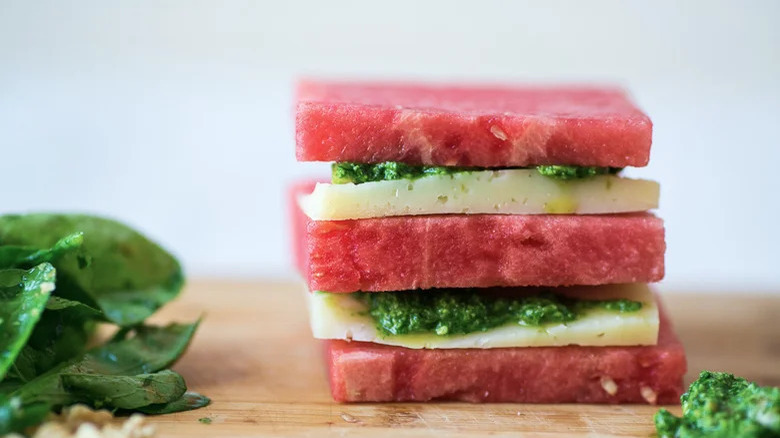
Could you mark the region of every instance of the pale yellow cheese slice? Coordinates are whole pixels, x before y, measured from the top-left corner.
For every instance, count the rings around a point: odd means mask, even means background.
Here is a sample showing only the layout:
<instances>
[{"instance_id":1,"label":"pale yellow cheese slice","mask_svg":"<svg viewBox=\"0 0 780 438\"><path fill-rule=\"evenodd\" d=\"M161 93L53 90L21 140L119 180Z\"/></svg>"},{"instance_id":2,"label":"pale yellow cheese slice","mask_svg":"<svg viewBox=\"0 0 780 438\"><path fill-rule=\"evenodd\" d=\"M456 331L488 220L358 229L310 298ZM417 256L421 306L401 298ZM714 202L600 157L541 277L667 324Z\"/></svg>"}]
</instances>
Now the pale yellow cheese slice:
<instances>
[{"instance_id":1,"label":"pale yellow cheese slice","mask_svg":"<svg viewBox=\"0 0 780 438\"><path fill-rule=\"evenodd\" d=\"M510 324L486 331L460 335L415 334L411 335L385 335L379 332L373 319L367 313L365 304L348 294L338 294L322 292L308 293L311 329L316 339L336 339L371 342L417 349L424 348L486 348L560 346L572 345L589 346L618 346L653 345L657 343L659 324L659 315L654 295L645 284L627 284L589 287L556 288L555 293L571 294L592 299L606 299L625 298L642 302L643 306L639 311L619 313L595 308L573 322L535 327Z\"/></svg>"},{"instance_id":2,"label":"pale yellow cheese slice","mask_svg":"<svg viewBox=\"0 0 780 438\"><path fill-rule=\"evenodd\" d=\"M448 214L601 214L646 211L658 207L659 185L655 181L624 178L612 175L602 175L583 179L561 180L543 176L534 169L507 169L465 172L448 175L432 175L413 180L399 180L372 182L360 184L338 184L318 183L311 194L302 196L299 201L304 212L313 220L337 220L409 215Z\"/></svg>"}]
</instances>

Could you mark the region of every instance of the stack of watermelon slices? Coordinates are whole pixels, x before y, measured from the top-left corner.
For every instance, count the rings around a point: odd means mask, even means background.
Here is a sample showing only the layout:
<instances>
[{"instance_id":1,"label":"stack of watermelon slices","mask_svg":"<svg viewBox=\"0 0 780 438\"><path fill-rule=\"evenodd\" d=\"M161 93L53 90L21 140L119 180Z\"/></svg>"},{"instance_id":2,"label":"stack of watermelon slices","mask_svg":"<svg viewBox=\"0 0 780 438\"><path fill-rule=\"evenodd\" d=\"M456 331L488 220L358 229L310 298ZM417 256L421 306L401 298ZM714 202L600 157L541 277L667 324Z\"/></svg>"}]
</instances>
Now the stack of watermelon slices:
<instances>
[{"instance_id":1,"label":"stack of watermelon slices","mask_svg":"<svg viewBox=\"0 0 780 438\"><path fill-rule=\"evenodd\" d=\"M313 336L324 340L332 394L340 402L457 400L473 402L586 403L676 403L680 396L687 360L658 299L645 285L663 278L665 247L663 221L648 212L658 204L658 184L621 177L615 168L648 164L652 133L652 122L619 89L576 87L500 87L321 82L313 81L299 84L296 123L297 158L302 161L330 161L369 171L391 161L390 169L410 169L418 173L387 172L367 182L301 183L294 187L292 201L296 265L307 282ZM454 333L446 326L447 302L473 303L476 298L483 310L496 300L548 298L552 295L578 310L576 319L531 324L520 320ZM373 294L397 294L399 302L419 294L448 294L449 300L411 300L411 307L378 308ZM640 303L631 310L575 304L590 301ZM434 329L418 323L420 314L442 319Z\"/></svg>"}]
</instances>

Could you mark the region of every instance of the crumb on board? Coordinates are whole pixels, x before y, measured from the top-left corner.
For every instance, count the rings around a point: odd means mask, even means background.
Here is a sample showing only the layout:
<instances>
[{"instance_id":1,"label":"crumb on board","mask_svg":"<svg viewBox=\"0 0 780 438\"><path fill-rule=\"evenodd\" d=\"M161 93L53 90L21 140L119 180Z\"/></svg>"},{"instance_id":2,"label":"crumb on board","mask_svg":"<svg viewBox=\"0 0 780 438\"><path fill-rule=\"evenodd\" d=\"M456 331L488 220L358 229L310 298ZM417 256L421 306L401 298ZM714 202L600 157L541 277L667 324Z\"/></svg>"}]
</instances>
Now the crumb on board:
<instances>
[{"instance_id":1,"label":"crumb on board","mask_svg":"<svg viewBox=\"0 0 780 438\"><path fill-rule=\"evenodd\" d=\"M115 422L112 414L106 410L94 410L84 405L74 405L64 408L60 415L53 414L32 434L32 438L152 438L157 434L153 425L145 424L145 416L135 413L120 423Z\"/></svg>"},{"instance_id":2,"label":"crumb on board","mask_svg":"<svg viewBox=\"0 0 780 438\"><path fill-rule=\"evenodd\" d=\"M353 416L347 413L341 413L341 417L345 422L350 423L355 423L359 422L359 420Z\"/></svg>"}]
</instances>

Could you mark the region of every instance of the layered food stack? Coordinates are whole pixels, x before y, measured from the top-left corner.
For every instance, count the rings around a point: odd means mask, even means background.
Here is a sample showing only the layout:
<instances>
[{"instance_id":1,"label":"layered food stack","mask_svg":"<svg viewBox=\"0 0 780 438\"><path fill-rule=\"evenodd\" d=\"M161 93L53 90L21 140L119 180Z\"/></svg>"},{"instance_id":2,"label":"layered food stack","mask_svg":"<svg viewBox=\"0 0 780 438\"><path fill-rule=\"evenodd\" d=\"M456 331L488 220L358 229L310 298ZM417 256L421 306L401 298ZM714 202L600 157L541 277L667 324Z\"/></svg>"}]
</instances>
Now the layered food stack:
<instances>
[{"instance_id":1,"label":"layered food stack","mask_svg":"<svg viewBox=\"0 0 780 438\"><path fill-rule=\"evenodd\" d=\"M605 88L466 87L372 83L303 82L299 85L296 124L297 158L302 161L332 161L332 182L297 185L293 197L296 262L308 285L310 318L314 337L324 340L332 394L337 401L424 401L433 399L490 402L674 403L679 399L686 365L684 353L654 293L645 284L663 278L665 247L663 221L647 211L658 207L659 186L655 182L621 177L621 168L648 164L653 124L620 90Z\"/></svg>"}]
</instances>

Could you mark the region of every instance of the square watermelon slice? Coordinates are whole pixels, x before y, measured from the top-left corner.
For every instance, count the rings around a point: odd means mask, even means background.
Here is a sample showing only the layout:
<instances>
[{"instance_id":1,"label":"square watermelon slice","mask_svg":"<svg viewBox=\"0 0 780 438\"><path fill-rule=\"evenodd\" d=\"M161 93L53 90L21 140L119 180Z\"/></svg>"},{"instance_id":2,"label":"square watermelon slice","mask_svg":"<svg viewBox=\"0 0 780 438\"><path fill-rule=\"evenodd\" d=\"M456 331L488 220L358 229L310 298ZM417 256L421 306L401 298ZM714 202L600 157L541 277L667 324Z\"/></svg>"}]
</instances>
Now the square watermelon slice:
<instances>
[{"instance_id":1,"label":"square watermelon slice","mask_svg":"<svg viewBox=\"0 0 780 438\"><path fill-rule=\"evenodd\" d=\"M416 84L304 81L299 84L296 122L297 158L301 161L348 161L368 163L395 161L417 164L452 166L504 167L558 164L589 166L645 166L648 162L652 136L652 124L649 118L635 106L622 90L608 87L576 87L440 86Z\"/></svg>"},{"instance_id":2,"label":"square watermelon slice","mask_svg":"<svg viewBox=\"0 0 780 438\"><path fill-rule=\"evenodd\" d=\"M413 349L369 343L334 340L324 342L332 395L338 402L387 402L440 400L474 402L563 403L632 403L665 404L677 403L683 390L683 379L687 366L684 351L662 309L658 344L653 346L623 347L582 347L578 346L480 349Z\"/></svg>"}]
</instances>

